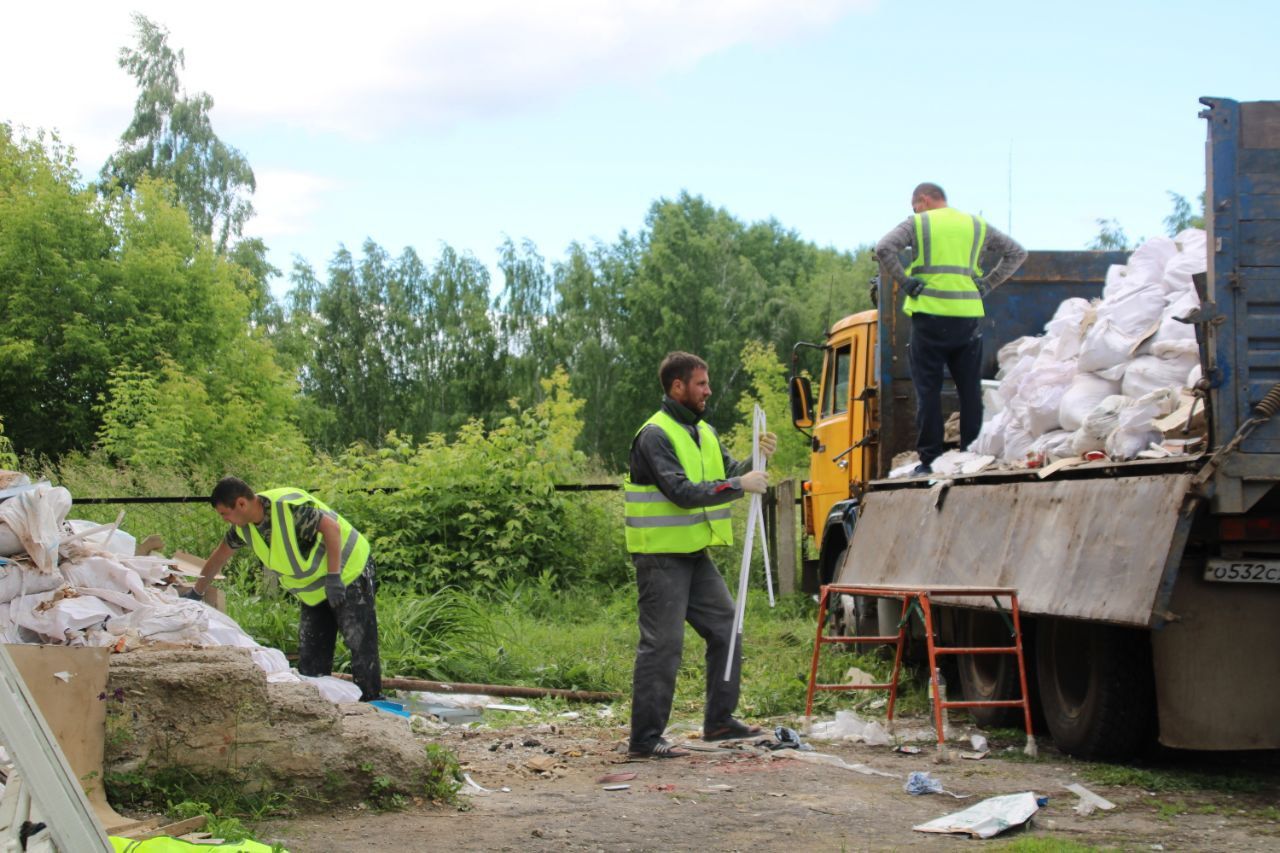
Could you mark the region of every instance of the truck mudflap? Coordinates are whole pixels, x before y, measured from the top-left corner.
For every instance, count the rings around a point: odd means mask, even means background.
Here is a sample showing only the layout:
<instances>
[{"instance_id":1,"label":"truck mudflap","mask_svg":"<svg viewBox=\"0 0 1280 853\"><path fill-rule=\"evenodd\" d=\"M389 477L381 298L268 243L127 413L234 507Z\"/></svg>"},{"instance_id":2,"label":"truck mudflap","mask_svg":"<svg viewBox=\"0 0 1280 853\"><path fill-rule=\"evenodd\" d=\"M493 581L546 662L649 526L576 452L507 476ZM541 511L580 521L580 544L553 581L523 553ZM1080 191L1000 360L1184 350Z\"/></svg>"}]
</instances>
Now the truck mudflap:
<instances>
[{"instance_id":1,"label":"truck mudflap","mask_svg":"<svg viewBox=\"0 0 1280 853\"><path fill-rule=\"evenodd\" d=\"M836 582L843 584L952 584L1015 587L1022 613L1065 617L1147 628L1163 624L1196 501L1189 493L1193 476L1183 473L1125 477L990 484L942 482L931 487L876 488L864 496L859 520Z\"/></svg>"}]
</instances>

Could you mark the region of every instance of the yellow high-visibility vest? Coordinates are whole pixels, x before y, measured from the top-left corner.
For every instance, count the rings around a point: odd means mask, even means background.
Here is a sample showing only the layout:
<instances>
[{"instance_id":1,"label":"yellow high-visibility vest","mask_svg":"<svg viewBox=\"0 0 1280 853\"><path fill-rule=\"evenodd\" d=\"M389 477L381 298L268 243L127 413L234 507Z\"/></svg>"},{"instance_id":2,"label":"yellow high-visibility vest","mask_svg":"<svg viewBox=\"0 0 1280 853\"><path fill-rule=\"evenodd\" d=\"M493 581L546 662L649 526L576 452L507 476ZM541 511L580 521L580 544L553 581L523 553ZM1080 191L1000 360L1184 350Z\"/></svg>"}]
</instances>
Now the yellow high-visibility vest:
<instances>
[{"instance_id":1,"label":"yellow high-visibility vest","mask_svg":"<svg viewBox=\"0 0 1280 853\"><path fill-rule=\"evenodd\" d=\"M980 218L945 206L915 215L915 257L905 273L924 281L926 286L918 297L906 297L904 308L906 314L922 313L941 316L966 317L984 317L982 298L973 280L982 276L979 261L986 236L986 222Z\"/></svg>"},{"instance_id":2,"label":"yellow high-visibility vest","mask_svg":"<svg viewBox=\"0 0 1280 853\"><path fill-rule=\"evenodd\" d=\"M687 510L670 502L655 485L634 485L628 476L624 483L625 500L626 546L629 553L695 553L710 545L733 545L729 503ZM695 443L688 431L667 413L659 411L641 426L658 425L668 437L687 478L695 483L725 479L724 462L719 442L713 430L703 422L698 422L699 443Z\"/></svg>"},{"instance_id":3,"label":"yellow high-visibility vest","mask_svg":"<svg viewBox=\"0 0 1280 853\"><path fill-rule=\"evenodd\" d=\"M325 600L324 585L328 564L323 536L317 530L315 543L310 553L304 554L297 541L292 508L301 505L313 506L338 523L341 546L340 562L342 583L347 586L361 574L369 558L370 548L368 541L347 521L322 502L301 489L285 487L258 493L269 502L268 513L271 523L271 542L266 543L255 525L245 525L239 528L242 538L251 545L255 553L267 568L279 574L281 587L309 605L316 605Z\"/></svg>"}]
</instances>

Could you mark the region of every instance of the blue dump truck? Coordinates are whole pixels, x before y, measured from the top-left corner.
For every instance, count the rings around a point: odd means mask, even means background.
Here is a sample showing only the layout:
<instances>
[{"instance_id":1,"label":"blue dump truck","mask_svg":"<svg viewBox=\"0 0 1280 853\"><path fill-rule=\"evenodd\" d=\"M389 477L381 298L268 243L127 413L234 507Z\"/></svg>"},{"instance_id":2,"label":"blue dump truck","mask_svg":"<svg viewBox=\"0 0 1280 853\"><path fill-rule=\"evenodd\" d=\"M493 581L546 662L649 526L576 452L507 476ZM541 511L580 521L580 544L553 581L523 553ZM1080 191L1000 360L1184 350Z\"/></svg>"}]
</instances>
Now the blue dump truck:
<instances>
[{"instance_id":1,"label":"blue dump truck","mask_svg":"<svg viewBox=\"0 0 1280 853\"><path fill-rule=\"evenodd\" d=\"M1206 214L1209 271L1196 282L1203 304L1193 316L1204 377L1198 387L1208 440L1198 453L1164 459L1085 463L1044 476L1037 470L998 470L952 479L944 493L924 478L885 480L895 455L915 448L915 405L906 350L909 329L900 294L883 293L880 310L845 317L829 331L824 351L817 398L806 377L792 377L792 410L796 425L812 435L811 473L803 488L804 520L820 555L806 564L805 585L951 584L1014 587L1019 591L1032 697L1058 747L1079 756L1116 758L1135 753L1152 742L1195 751L1280 748L1280 465L1280 211L1280 103L1204 98L1208 132ZM1126 261L1123 252L1032 252L1020 271L987 299L985 377L995 376L997 348L1019 336L1038 334L1066 297L1099 297L1108 266ZM965 701L1018 698L1017 666L1011 655L958 656L956 681ZM942 642L968 646L1010 645L1007 623L995 610L955 604L942 610ZM1018 723L1021 716L1001 707L974 710L980 724ZM872 619L875 606L859 609Z\"/></svg>"}]
</instances>

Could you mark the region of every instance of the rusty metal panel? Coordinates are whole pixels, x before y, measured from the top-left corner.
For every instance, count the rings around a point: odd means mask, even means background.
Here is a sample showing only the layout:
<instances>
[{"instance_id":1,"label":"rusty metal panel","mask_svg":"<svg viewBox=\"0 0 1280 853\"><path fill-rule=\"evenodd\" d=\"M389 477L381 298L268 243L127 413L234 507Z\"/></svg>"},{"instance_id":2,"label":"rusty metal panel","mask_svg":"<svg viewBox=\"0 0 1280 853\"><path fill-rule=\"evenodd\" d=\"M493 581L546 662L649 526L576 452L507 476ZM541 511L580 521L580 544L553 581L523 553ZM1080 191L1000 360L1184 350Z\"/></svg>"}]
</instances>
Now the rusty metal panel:
<instances>
[{"instance_id":1,"label":"rusty metal panel","mask_svg":"<svg viewBox=\"0 0 1280 853\"><path fill-rule=\"evenodd\" d=\"M1280 587L1268 584L1206 582L1203 578L1204 560L1187 560L1180 569L1170 604L1173 620L1151 634L1161 744L1175 748L1205 750L1280 749L1280 689L1280 656L1273 651L1280 647L1280 621L1274 617L1280 608Z\"/></svg>"},{"instance_id":2,"label":"rusty metal panel","mask_svg":"<svg viewBox=\"0 0 1280 853\"><path fill-rule=\"evenodd\" d=\"M1177 565L1181 538L1174 536L1191 479L1189 474L1162 475L924 488L875 489L866 496L845 561L836 574L840 584L954 584L1017 587L1023 613L1070 617L1145 627L1152 623L1166 572Z\"/></svg>"}]
</instances>

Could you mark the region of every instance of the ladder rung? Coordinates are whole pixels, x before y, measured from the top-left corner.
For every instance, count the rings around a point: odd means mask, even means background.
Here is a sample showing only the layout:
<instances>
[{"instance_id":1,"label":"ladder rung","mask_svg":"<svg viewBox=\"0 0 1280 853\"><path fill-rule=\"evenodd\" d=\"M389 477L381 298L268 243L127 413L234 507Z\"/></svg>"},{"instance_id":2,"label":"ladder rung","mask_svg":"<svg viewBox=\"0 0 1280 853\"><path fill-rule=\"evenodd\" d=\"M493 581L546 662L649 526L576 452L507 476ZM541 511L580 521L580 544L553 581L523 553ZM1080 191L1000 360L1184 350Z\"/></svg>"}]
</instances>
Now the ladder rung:
<instances>
[{"instance_id":1,"label":"ladder rung","mask_svg":"<svg viewBox=\"0 0 1280 853\"><path fill-rule=\"evenodd\" d=\"M1014 646L1003 647L935 647L934 652L936 655L947 654L1017 654L1018 648Z\"/></svg>"},{"instance_id":2,"label":"ladder rung","mask_svg":"<svg viewBox=\"0 0 1280 853\"><path fill-rule=\"evenodd\" d=\"M853 636L823 637L820 642L828 643L898 643L899 637L897 634L889 636Z\"/></svg>"}]
</instances>

